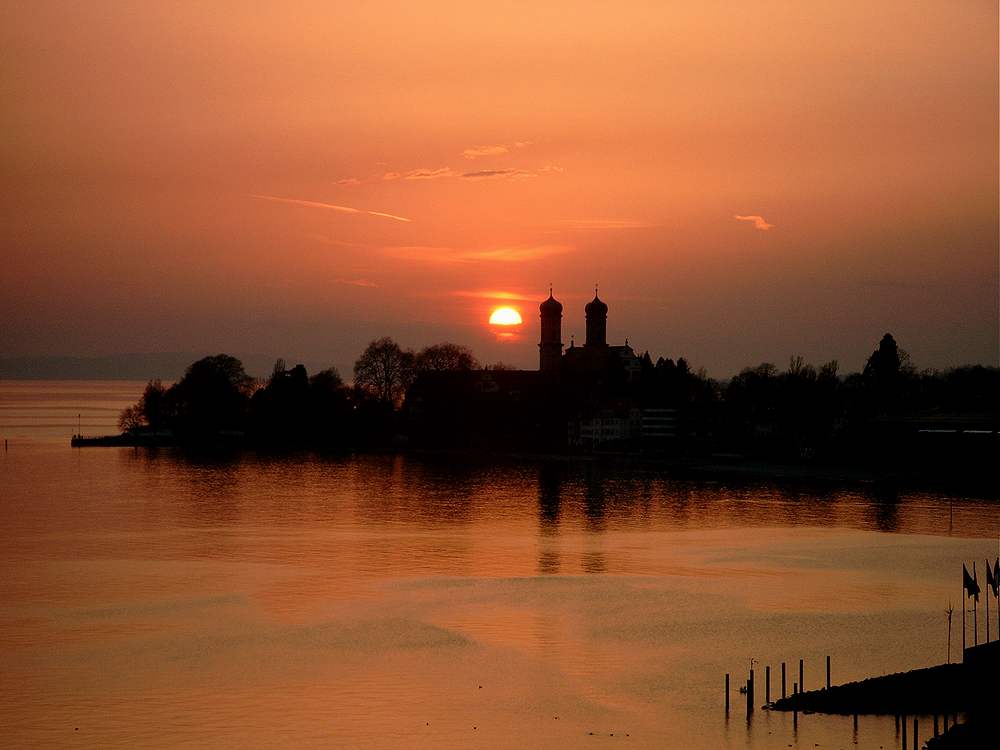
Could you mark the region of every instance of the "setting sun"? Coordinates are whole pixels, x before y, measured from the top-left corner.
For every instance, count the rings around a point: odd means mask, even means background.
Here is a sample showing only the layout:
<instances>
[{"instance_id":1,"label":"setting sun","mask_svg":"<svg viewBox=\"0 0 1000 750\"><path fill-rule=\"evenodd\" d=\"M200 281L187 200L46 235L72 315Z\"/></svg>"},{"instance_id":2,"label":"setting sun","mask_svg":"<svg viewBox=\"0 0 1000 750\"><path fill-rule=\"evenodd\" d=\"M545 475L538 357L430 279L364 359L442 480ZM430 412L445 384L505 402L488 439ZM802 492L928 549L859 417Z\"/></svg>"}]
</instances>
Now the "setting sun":
<instances>
[{"instance_id":1,"label":"setting sun","mask_svg":"<svg viewBox=\"0 0 1000 750\"><path fill-rule=\"evenodd\" d=\"M520 314L516 309L509 307L501 307L494 310L491 314L489 320L490 325L503 326L512 326L522 324L522 318Z\"/></svg>"}]
</instances>

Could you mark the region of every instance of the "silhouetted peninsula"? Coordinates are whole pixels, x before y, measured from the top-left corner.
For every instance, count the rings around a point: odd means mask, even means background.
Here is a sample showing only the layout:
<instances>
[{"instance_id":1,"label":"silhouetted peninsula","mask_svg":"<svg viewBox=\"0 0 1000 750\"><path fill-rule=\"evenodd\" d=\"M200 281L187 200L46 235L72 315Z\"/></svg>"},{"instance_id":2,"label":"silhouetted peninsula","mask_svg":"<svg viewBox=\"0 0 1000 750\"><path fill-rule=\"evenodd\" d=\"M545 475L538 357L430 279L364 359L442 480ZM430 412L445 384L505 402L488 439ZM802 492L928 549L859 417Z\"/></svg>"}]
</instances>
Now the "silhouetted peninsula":
<instances>
[{"instance_id":1,"label":"silhouetted peninsula","mask_svg":"<svg viewBox=\"0 0 1000 750\"><path fill-rule=\"evenodd\" d=\"M608 345L606 332L609 306L596 295L584 308L587 336L583 346L561 342L562 305L551 294L540 305L539 369L530 371L480 365L468 347L443 342L414 353L387 337L372 341L357 360L351 386L332 367L310 376L302 364L290 368L279 359L267 379L250 378L239 359L223 354L199 359L171 386L151 380L137 404L121 413L122 436L105 439L117 444L235 445L267 450L301 449L356 450L412 449L579 456L605 455L635 457L695 468L738 469L778 463L807 472L848 466L881 475L912 473L981 478L1000 445L1000 369L975 365L943 371L918 371L890 333L884 334L860 373L841 376L836 360L816 367L793 355L784 371L769 362L744 369L727 381L713 380L683 359L637 354L628 343Z\"/></svg>"}]
</instances>

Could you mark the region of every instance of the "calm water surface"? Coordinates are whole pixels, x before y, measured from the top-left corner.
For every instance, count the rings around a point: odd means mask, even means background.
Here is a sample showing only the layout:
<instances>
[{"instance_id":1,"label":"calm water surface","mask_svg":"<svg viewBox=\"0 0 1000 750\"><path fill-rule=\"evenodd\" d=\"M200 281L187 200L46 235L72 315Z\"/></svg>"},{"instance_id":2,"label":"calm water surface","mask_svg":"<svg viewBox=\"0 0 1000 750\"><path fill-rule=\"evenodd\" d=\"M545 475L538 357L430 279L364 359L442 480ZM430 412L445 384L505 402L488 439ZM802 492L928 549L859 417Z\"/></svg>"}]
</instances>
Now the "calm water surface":
<instances>
[{"instance_id":1,"label":"calm water surface","mask_svg":"<svg viewBox=\"0 0 1000 750\"><path fill-rule=\"evenodd\" d=\"M831 655L835 682L941 662L947 657L947 603L956 604L952 654L960 649L960 563L997 555L1000 508L994 500L912 492L798 489L675 480L655 472L577 465L418 460L410 457L245 457L207 459L168 450L72 449L67 444L80 413L84 433L112 432L117 411L137 398L141 383L0 383L0 438L11 442L0 458L0 660L0 741L9 746L118 747L605 748L894 747L894 721L862 716L855 735L850 718L756 713L749 722L735 689L753 659L773 666L772 696L780 691L779 663L789 661L789 688L804 657L806 689L822 685L825 655ZM723 711L723 676L733 672L732 714Z\"/></svg>"}]
</instances>

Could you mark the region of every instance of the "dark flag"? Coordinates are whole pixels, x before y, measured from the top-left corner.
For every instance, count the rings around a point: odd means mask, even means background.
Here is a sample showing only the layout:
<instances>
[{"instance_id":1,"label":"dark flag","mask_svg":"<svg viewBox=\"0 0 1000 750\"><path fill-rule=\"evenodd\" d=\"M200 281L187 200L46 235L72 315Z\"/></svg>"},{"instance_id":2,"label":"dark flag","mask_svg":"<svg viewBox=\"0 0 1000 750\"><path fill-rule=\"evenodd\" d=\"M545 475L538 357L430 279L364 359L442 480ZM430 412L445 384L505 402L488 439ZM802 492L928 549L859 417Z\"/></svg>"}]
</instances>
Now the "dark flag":
<instances>
[{"instance_id":1,"label":"dark flag","mask_svg":"<svg viewBox=\"0 0 1000 750\"><path fill-rule=\"evenodd\" d=\"M996 573L987 560L986 569L986 585L992 589L994 597L1000 595L1000 582Z\"/></svg>"},{"instance_id":2,"label":"dark flag","mask_svg":"<svg viewBox=\"0 0 1000 750\"><path fill-rule=\"evenodd\" d=\"M968 596L973 597L977 603L979 599L980 589L977 580L970 576L965 565L963 563L963 584Z\"/></svg>"}]
</instances>

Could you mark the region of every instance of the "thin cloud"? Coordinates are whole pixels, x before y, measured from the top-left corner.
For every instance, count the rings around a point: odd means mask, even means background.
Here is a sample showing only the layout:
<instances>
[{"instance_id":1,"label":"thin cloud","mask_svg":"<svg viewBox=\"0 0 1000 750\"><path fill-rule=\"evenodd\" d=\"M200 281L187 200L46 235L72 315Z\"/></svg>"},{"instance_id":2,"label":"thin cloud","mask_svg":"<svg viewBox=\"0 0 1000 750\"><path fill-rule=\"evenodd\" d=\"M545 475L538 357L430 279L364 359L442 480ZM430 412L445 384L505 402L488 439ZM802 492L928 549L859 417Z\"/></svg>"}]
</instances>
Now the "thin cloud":
<instances>
[{"instance_id":1,"label":"thin cloud","mask_svg":"<svg viewBox=\"0 0 1000 750\"><path fill-rule=\"evenodd\" d=\"M334 281L334 283L351 286L366 288L378 288L377 284L369 280L361 278L362 279L339 279Z\"/></svg>"},{"instance_id":2,"label":"thin cloud","mask_svg":"<svg viewBox=\"0 0 1000 750\"><path fill-rule=\"evenodd\" d=\"M752 222L755 229L762 231L767 231L773 228L775 225L768 223L761 215L734 215L733 218L739 221Z\"/></svg>"},{"instance_id":3,"label":"thin cloud","mask_svg":"<svg viewBox=\"0 0 1000 750\"><path fill-rule=\"evenodd\" d=\"M383 254L396 259L441 264L470 264L486 262L497 262L501 263L534 261L550 256L568 253L573 249L565 245L541 245L537 246L519 246L473 250L431 246L397 246L384 248Z\"/></svg>"},{"instance_id":4,"label":"thin cloud","mask_svg":"<svg viewBox=\"0 0 1000 750\"><path fill-rule=\"evenodd\" d=\"M253 198L267 201L295 205L312 208L319 208L343 213L356 214L364 214L382 217L402 222L411 223L411 219L388 213L361 209L314 201L256 194L252 194Z\"/></svg>"},{"instance_id":5,"label":"thin cloud","mask_svg":"<svg viewBox=\"0 0 1000 750\"><path fill-rule=\"evenodd\" d=\"M587 219L569 219L558 222L560 228L575 231L610 230L617 230L651 228L656 226L655 224L639 220L629 219L595 218Z\"/></svg>"},{"instance_id":6,"label":"thin cloud","mask_svg":"<svg viewBox=\"0 0 1000 750\"><path fill-rule=\"evenodd\" d=\"M534 301L539 298L537 294L533 296L522 293L494 290L458 290L451 292L452 296L464 298L483 299L508 301L529 302Z\"/></svg>"},{"instance_id":7,"label":"thin cloud","mask_svg":"<svg viewBox=\"0 0 1000 750\"><path fill-rule=\"evenodd\" d=\"M470 261L490 261L509 262L530 261L570 252L571 248L564 245L540 245L540 246L500 248L465 252L462 257Z\"/></svg>"},{"instance_id":8,"label":"thin cloud","mask_svg":"<svg viewBox=\"0 0 1000 750\"><path fill-rule=\"evenodd\" d=\"M491 146L480 146L467 148L463 150L462 155L467 159L474 159L486 156L495 156L509 153L509 148L504 145L495 145Z\"/></svg>"},{"instance_id":9,"label":"thin cloud","mask_svg":"<svg viewBox=\"0 0 1000 750\"><path fill-rule=\"evenodd\" d=\"M531 141L516 141L510 144L484 145L471 147L464 149L462 153L463 157L467 159L475 159L483 157L504 155L515 149L521 149L531 145Z\"/></svg>"},{"instance_id":10,"label":"thin cloud","mask_svg":"<svg viewBox=\"0 0 1000 750\"><path fill-rule=\"evenodd\" d=\"M336 184L340 185L349 186L355 186L361 184L361 180L352 177L350 178L345 178L337 180Z\"/></svg>"},{"instance_id":11,"label":"thin cloud","mask_svg":"<svg viewBox=\"0 0 1000 750\"><path fill-rule=\"evenodd\" d=\"M521 169L512 169L483 170L464 173L461 176L466 179L489 179L502 178L537 177L539 173Z\"/></svg>"},{"instance_id":12,"label":"thin cloud","mask_svg":"<svg viewBox=\"0 0 1000 750\"><path fill-rule=\"evenodd\" d=\"M386 172L382 177L382 181L390 181L405 180L412 181L429 180L454 177L459 175L449 167L441 167L439 168L421 168L408 171L406 173L395 171Z\"/></svg>"},{"instance_id":13,"label":"thin cloud","mask_svg":"<svg viewBox=\"0 0 1000 750\"><path fill-rule=\"evenodd\" d=\"M443 167L434 169L420 169L412 170L403 175L403 179L408 180L426 180L444 178L456 176L456 173L448 167Z\"/></svg>"}]
</instances>

